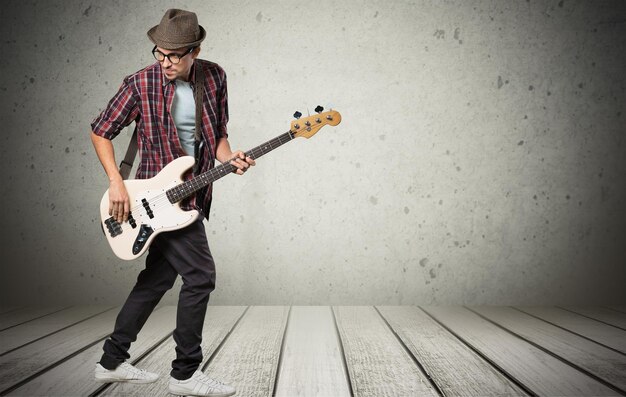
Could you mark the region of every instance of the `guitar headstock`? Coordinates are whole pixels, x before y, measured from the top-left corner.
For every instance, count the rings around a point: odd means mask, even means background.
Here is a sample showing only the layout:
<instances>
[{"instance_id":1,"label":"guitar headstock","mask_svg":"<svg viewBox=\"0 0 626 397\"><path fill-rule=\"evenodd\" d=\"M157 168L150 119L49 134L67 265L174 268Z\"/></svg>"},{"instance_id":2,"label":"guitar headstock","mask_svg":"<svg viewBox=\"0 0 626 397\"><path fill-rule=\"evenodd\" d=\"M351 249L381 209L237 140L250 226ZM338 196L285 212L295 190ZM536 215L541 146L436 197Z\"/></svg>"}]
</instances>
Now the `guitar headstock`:
<instances>
[{"instance_id":1,"label":"guitar headstock","mask_svg":"<svg viewBox=\"0 0 626 397\"><path fill-rule=\"evenodd\" d=\"M319 131L323 126L328 125L335 126L341 122L341 116L339 112L333 110L322 112L323 108L319 106L315 109L317 114L308 117L300 118L301 115L298 111L294 116L297 120L292 121L290 131L293 133L294 137L302 137L309 138Z\"/></svg>"}]
</instances>

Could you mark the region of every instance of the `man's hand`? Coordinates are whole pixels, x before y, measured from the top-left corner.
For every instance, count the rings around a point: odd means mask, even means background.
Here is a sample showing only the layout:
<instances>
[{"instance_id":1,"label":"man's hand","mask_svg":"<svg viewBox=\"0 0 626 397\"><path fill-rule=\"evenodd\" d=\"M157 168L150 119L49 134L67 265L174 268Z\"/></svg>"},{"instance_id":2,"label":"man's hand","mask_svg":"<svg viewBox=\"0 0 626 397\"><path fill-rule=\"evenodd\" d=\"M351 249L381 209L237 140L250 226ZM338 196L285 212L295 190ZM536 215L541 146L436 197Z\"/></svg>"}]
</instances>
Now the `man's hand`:
<instances>
[{"instance_id":1,"label":"man's hand","mask_svg":"<svg viewBox=\"0 0 626 397\"><path fill-rule=\"evenodd\" d=\"M229 163L236 167L235 173L239 175L243 175L247 171L250 166L255 166L255 161L250 156L246 157L242 151L236 151L232 153L231 160L229 160Z\"/></svg>"},{"instance_id":2,"label":"man's hand","mask_svg":"<svg viewBox=\"0 0 626 397\"><path fill-rule=\"evenodd\" d=\"M109 194L109 215L113 216L120 223L127 220L130 210L130 203L128 193L117 167L114 156L114 151L113 146L110 140L99 136L92 132L91 137L93 145L100 160L110 181Z\"/></svg>"},{"instance_id":3,"label":"man's hand","mask_svg":"<svg viewBox=\"0 0 626 397\"><path fill-rule=\"evenodd\" d=\"M115 179L110 182L109 193L109 215L113 216L119 223L127 221L130 209L130 205L129 196L123 181L120 177L120 179Z\"/></svg>"}]
</instances>

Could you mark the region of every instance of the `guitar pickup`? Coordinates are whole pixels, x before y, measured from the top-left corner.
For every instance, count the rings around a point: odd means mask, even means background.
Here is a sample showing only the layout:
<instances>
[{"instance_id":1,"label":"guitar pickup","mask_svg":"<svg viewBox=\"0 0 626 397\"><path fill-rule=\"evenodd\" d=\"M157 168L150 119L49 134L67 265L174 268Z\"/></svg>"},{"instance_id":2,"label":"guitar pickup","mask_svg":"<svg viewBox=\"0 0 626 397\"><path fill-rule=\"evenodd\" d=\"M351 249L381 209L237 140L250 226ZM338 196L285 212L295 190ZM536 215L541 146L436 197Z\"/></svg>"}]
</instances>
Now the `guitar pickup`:
<instances>
[{"instance_id":1,"label":"guitar pickup","mask_svg":"<svg viewBox=\"0 0 626 397\"><path fill-rule=\"evenodd\" d=\"M150 219L154 218L154 215L152 210L148 202L144 197L142 200L142 204L146 211L146 212Z\"/></svg>"}]
</instances>

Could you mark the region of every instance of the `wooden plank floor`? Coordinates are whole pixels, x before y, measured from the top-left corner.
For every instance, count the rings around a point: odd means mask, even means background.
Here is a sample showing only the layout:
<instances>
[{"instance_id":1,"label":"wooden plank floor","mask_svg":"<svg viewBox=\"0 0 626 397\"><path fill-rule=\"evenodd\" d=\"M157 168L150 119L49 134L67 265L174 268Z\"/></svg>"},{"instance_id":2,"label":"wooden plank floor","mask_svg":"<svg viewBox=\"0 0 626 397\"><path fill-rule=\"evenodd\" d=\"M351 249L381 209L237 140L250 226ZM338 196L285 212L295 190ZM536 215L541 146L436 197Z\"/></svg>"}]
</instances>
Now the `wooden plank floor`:
<instances>
[{"instance_id":1,"label":"wooden plank floor","mask_svg":"<svg viewBox=\"0 0 626 397\"><path fill-rule=\"evenodd\" d=\"M237 387L237 396L480 396L503 395L615 396L626 395L626 312L623 305L606 307L492 307L344 306L209 306L205 320L202 347L204 360L200 368L210 376ZM164 306L156 308L131 348L131 363L160 375L160 380L151 384L103 384L93 381L93 369L101 354L103 342L112 330L119 307L97 306L55 307L6 307L0 314L0 396L166 396L171 362L175 355L172 334L176 320L176 306Z\"/></svg>"}]
</instances>

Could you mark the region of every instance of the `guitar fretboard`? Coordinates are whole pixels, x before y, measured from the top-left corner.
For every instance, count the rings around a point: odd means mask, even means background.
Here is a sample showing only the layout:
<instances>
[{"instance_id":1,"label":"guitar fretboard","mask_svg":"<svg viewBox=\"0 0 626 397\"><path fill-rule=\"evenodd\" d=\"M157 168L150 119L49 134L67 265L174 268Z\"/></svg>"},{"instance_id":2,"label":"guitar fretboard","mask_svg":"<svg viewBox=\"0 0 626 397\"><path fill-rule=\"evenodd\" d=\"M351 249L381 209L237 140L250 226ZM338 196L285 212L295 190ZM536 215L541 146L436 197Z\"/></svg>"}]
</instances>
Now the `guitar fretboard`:
<instances>
[{"instance_id":1,"label":"guitar fretboard","mask_svg":"<svg viewBox=\"0 0 626 397\"><path fill-rule=\"evenodd\" d=\"M235 171L238 168L227 162L195 177L190 180L180 184L166 191L167 198L172 204L182 200L194 193L194 192ZM258 158L286 143L294 138L293 132L289 131L246 152L245 156L254 159Z\"/></svg>"}]
</instances>

